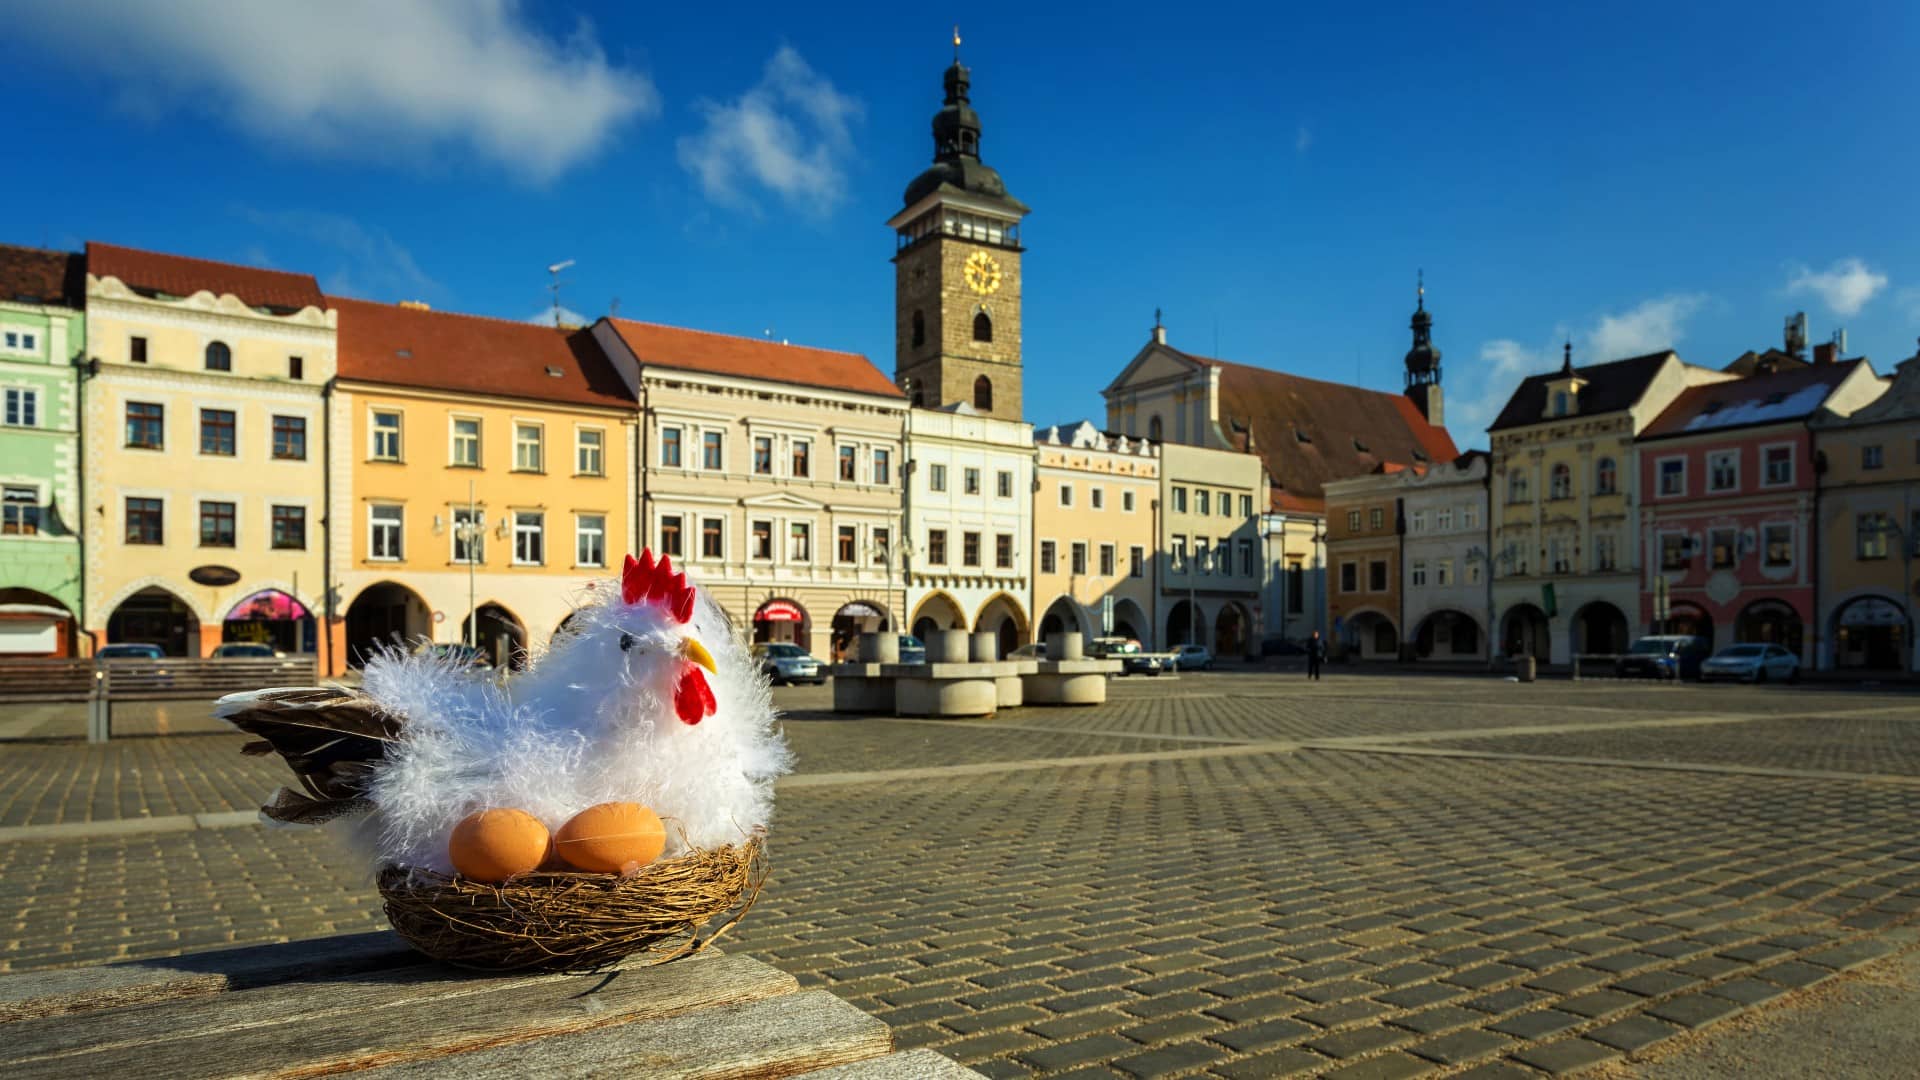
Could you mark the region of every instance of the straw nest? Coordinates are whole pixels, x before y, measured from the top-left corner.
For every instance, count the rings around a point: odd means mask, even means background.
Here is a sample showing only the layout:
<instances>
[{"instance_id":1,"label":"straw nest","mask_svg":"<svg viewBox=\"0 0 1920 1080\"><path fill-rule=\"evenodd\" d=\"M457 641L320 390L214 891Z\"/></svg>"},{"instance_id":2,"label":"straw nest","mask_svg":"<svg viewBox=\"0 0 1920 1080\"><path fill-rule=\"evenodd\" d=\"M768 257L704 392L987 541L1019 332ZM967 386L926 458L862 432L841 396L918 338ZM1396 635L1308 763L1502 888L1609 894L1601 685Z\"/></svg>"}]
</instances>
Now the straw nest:
<instances>
[{"instance_id":1,"label":"straw nest","mask_svg":"<svg viewBox=\"0 0 1920 1080\"><path fill-rule=\"evenodd\" d=\"M454 965L483 970L585 971L603 967L639 953L647 953L655 964L701 950L743 916L756 899L767 874L763 835L756 834L741 844L701 850L651 864L631 876L570 872L533 872L493 885L416 869L388 866L379 873L378 883L387 916L400 936L426 955Z\"/></svg>"}]
</instances>

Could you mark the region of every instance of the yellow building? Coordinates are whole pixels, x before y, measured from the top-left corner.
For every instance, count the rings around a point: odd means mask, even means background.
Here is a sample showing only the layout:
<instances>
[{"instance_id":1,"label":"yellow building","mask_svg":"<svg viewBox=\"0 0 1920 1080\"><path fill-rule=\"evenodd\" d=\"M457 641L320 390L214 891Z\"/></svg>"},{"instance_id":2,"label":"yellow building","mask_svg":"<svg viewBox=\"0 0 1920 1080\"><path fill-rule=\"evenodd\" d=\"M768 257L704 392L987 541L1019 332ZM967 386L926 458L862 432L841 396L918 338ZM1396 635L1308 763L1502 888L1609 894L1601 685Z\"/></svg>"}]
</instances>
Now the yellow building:
<instances>
[{"instance_id":1,"label":"yellow building","mask_svg":"<svg viewBox=\"0 0 1920 1080\"><path fill-rule=\"evenodd\" d=\"M1819 579L1815 656L1821 669L1920 671L1920 651L1914 648L1916 612L1920 610L1920 401L1920 353L1898 364L1885 394L1846 417L1821 417L1812 421L1817 468Z\"/></svg>"},{"instance_id":2,"label":"yellow building","mask_svg":"<svg viewBox=\"0 0 1920 1080\"><path fill-rule=\"evenodd\" d=\"M635 401L588 332L427 310L420 304L391 305L333 298L340 323L340 375L330 413L335 442L330 518L346 526L334 531L332 554L340 664L358 664L377 644L398 640L474 644L495 666L519 665L528 650L539 650L567 619L590 580L609 577L633 543Z\"/></svg>"},{"instance_id":3,"label":"yellow building","mask_svg":"<svg viewBox=\"0 0 1920 1080\"><path fill-rule=\"evenodd\" d=\"M335 368L335 317L312 277L96 244L87 247L86 319L90 378L84 384L85 626L96 642L151 642L173 655L202 656L224 641L261 641L289 653L313 653L328 648L313 615L323 607L324 395Z\"/></svg>"},{"instance_id":4,"label":"yellow building","mask_svg":"<svg viewBox=\"0 0 1920 1080\"><path fill-rule=\"evenodd\" d=\"M1087 636L1109 634L1135 639L1151 650L1156 644L1154 587L1160 488L1159 447L1149 441L1105 434L1088 422L1045 429L1035 434L1037 491L1034 500L1034 600L1040 612L1039 641L1056 632L1078 631Z\"/></svg>"}]
</instances>

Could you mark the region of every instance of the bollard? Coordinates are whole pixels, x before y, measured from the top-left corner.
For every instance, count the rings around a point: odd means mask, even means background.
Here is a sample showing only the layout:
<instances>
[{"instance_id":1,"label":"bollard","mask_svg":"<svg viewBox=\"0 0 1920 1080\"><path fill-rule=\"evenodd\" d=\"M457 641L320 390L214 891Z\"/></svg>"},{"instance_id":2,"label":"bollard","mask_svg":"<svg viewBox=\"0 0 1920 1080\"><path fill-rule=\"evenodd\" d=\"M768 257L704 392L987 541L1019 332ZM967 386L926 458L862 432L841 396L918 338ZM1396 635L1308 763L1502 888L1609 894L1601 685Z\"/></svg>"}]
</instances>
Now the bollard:
<instances>
[{"instance_id":1,"label":"bollard","mask_svg":"<svg viewBox=\"0 0 1920 1080\"><path fill-rule=\"evenodd\" d=\"M968 663L969 641L969 634L964 630L944 630L933 632L926 643L929 663Z\"/></svg>"},{"instance_id":2,"label":"bollard","mask_svg":"<svg viewBox=\"0 0 1920 1080\"><path fill-rule=\"evenodd\" d=\"M1517 667L1519 681L1523 683L1531 683L1537 680L1537 663L1536 658L1530 655L1519 657Z\"/></svg>"},{"instance_id":3,"label":"bollard","mask_svg":"<svg viewBox=\"0 0 1920 1080\"><path fill-rule=\"evenodd\" d=\"M88 743L104 743L109 741L111 736L111 708L106 669L96 663L88 704Z\"/></svg>"},{"instance_id":4,"label":"bollard","mask_svg":"<svg viewBox=\"0 0 1920 1080\"><path fill-rule=\"evenodd\" d=\"M863 632L860 636L858 644L858 656L860 661L866 663L899 663L899 637L895 632Z\"/></svg>"},{"instance_id":5,"label":"bollard","mask_svg":"<svg viewBox=\"0 0 1920 1080\"><path fill-rule=\"evenodd\" d=\"M975 662L996 662L999 658L998 633L990 631L983 631L970 634L970 661Z\"/></svg>"},{"instance_id":6,"label":"bollard","mask_svg":"<svg viewBox=\"0 0 1920 1080\"><path fill-rule=\"evenodd\" d=\"M1580 654L1574 653L1571 658L1571 681L1581 681Z\"/></svg>"},{"instance_id":7,"label":"bollard","mask_svg":"<svg viewBox=\"0 0 1920 1080\"><path fill-rule=\"evenodd\" d=\"M1084 639L1080 633L1075 631L1049 633L1046 640L1048 660L1079 660L1084 658Z\"/></svg>"}]
</instances>

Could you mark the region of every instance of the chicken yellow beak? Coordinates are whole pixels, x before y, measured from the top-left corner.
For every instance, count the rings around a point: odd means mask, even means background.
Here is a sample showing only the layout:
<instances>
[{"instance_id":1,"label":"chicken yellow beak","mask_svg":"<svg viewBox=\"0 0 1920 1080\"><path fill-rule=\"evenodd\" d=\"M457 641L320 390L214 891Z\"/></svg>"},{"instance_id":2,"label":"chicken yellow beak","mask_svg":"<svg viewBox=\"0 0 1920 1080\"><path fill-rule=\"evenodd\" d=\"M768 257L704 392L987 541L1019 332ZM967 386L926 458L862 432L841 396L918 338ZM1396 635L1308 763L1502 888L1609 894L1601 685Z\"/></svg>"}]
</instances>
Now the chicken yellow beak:
<instances>
[{"instance_id":1,"label":"chicken yellow beak","mask_svg":"<svg viewBox=\"0 0 1920 1080\"><path fill-rule=\"evenodd\" d=\"M711 673L717 673L715 660L706 647L697 640L691 637L683 638L681 651L684 657L701 666Z\"/></svg>"}]
</instances>

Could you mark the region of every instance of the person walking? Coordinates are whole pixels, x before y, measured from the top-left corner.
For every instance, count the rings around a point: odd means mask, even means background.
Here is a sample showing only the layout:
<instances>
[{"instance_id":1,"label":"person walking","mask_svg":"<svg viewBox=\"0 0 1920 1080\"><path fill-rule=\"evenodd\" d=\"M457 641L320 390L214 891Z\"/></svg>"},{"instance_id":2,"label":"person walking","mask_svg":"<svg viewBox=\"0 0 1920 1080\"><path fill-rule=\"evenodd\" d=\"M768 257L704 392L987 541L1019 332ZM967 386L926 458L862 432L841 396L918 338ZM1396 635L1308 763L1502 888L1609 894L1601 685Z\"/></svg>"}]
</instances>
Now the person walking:
<instances>
[{"instance_id":1,"label":"person walking","mask_svg":"<svg viewBox=\"0 0 1920 1080\"><path fill-rule=\"evenodd\" d=\"M1311 633L1306 649L1309 679L1317 681L1321 676L1321 669L1326 657L1326 645L1317 629Z\"/></svg>"}]
</instances>

